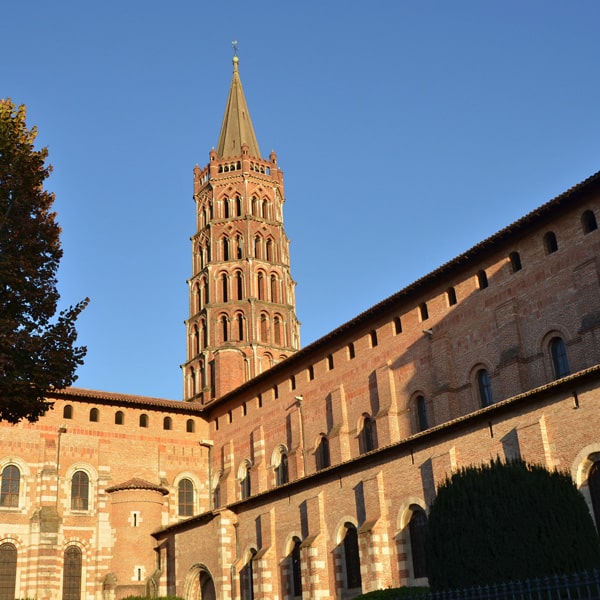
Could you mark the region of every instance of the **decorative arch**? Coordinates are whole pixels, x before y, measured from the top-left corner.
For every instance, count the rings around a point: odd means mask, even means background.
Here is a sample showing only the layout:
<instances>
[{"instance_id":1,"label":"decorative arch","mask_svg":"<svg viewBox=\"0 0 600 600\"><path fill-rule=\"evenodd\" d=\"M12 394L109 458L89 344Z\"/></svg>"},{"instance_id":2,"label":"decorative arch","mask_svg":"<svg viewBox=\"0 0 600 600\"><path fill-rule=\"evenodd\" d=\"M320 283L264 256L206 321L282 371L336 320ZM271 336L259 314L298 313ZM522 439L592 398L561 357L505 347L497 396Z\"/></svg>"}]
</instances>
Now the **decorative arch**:
<instances>
[{"instance_id":1,"label":"decorative arch","mask_svg":"<svg viewBox=\"0 0 600 600\"><path fill-rule=\"evenodd\" d=\"M216 600L216 590L213 577L208 567L202 563L197 563L190 568L185 578L183 596L187 600Z\"/></svg>"},{"instance_id":2,"label":"decorative arch","mask_svg":"<svg viewBox=\"0 0 600 600\"><path fill-rule=\"evenodd\" d=\"M411 580L417 580L426 577L425 566L425 537L427 521L427 515L425 502L420 498L411 496L405 499L400 508L398 515L398 526L399 532L397 538L402 547L399 553L406 556L406 562L405 566L411 575Z\"/></svg>"},{"instance_id":3,"label":"decorative arch","mask_svg":"<svg viewBox=\"0 0 600 600\"><path fill-rule=\"evenodd\" d=\"M471 387L474 404L477 408L483 408L493 404L494 400L492 381L490 373L490 368L488 364L480 362L471 368L469 376L469 380Z\"/></svg>"},{"instance_id":4,"label":"decorative arch","mask_svg":"<svg viewBox=\"0 0 600 600\"><path fill-rule=\"evenodd\" d=\"M570 338L562 328L556 327L545 334L541 340L540 347L543 356L544 364L547 374L548 381L559 379L566 376L571 373L570 361L568 356L567 341Z\"/></svg>"}]
</instances>

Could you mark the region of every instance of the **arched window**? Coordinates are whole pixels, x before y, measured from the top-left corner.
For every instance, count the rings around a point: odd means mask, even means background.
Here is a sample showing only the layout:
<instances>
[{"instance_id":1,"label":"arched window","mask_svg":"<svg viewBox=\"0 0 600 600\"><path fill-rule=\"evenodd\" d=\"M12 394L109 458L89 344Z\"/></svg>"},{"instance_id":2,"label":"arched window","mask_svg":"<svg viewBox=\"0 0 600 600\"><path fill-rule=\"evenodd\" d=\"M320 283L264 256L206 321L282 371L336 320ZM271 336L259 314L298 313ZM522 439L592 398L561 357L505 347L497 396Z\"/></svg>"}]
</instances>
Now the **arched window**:
<instances>
[{"instance_id":1,"label":"arched window","mask_svg":"<svg viewBox=\"0 0 600 600\"><path fill-rule=\"evenodd\" d=\"M600 534L600 462L595 462L592 467L588 476L588 488L590 493L595 521L597 530Z\"/></svg>"},{"instance_id":2,"label":"arched window","mask_svg":"<svg viewBox=\"0 0 600 600\"><path fill-rule=\"evenodd\" d=\"M478 390L480 405L481 407L485 407L491 405L493 401L491 382L488 371L485 369L480 369L477 373L476 377L477 381Z\"/></svg>"},{"instance_id":3,"label":"arched window","mask_svg":"<svg viewBox=\"0 0 600 600\"><path fill-rule=\"evenodd\" d=\"M558 249L558 244L556 236L553 232L547 232L544 236L543 241L546 254L550 254L556 252Z\"/></svg>"},{"instance_id":4,"label":"arched window","mask_svg":"<svg viewBox=\"0 0 600 600\"><path fill-rule=\"evenodd\" d=\"M236 299L240 301L243 297L243 277L241 272L237 271L234 276L235 280Z\"/></svg>"},{"instance_id":5,"label":"arched window","mask_svg":"<svg viewBox=\"0 0 600 600\"><path fill-rule=\"evenodd\" d=\"M288 457L286 452L282 450L279 456L279 461L275 468L275 472L276 484L278 486L289 482L289 478L288 461Z\"/></svg>"},{"instance_id":6,"label":"arched window","mask_svg":"<svg viewBox=\"0 0 600 600\"><path fill-rule=\"evenodd\" d=\"M235 248L236 258L238 259L242 259L243 257L243 240L242 238L239 234L236 238Z\"/></svg>"},{"instance_id":7,"label":"arched window","mask_svg":"<svg viewBox=\"0 0 600 600\"><path fill-rule=\"evenodd\" d=\"M281 320L279 316L275 316L274 319L273 327L274 331L274 341L275 345L282 345L281 324Z\"/></svg>"},{"instance_id":8,"label":"arched window","mask_svg":"<svg viewBox=\"0 0 600 600\"><path fill-rule=\"evenodd\" d=\"M81 600L82 566L82 554L80 549L76 546L69 546L64 553L63 582L63 587L62 600Z\"/></svg>"},{"instance_id":9,"label":"arched window","mask_svg":"<svg viewBox=\"0 0 600 600\"><path fill-rule=\"evenodd\" d=\"M139 426L143 428L147 428L148 426L148 416L145 414L141 414L139 418Z\"/></svg>"},{"instance_id":10,"label":"arched window","mask_svg":"<svg viewBox=\"0 0 600 600\"><path fill-rule=\"evenodd\" d=\"M315 453L316 467L317 471L321 470L330 466L330 458L329 443L327 437L323 434L321 434Z\"/></svg>"},{"instance_id":11,"label":"arched window","mask_svg":"<svg viewBox=\"0 0 600 600\"><path fill-rule=\"evenodd\" d=\"M208 304L209 300L209 286L208 282L205 278L202 283L203 285L203 290L204 304Z\"/></svg>"},{"instance_id":12,"label":"arched window","mask_svg":"<svg viewBox=\"0 0 600 600\"><path fill-rule=\"evenodd\" d=\"M485 271L486 270L480 270L477 274L477 278L478 288L481 290L487 288L489 284L488 281L487 275Z\"/></svg>"},{"instance_id":13,"label":"arched window","mask_svg":"<svg viewBox=\"0 0 600 600\"><path fill-rule=\"evenodd\" d=\"M14 465L7 465L2 471L0 489L0 506L4 507L17 508L19 505L20 479L20 470Z\"/></svg>"},{"instance_id":14,"label":"arched window","mask_svg":"<svg viewBox=\"0 0 600 600\"><path fill-rule=\"evenodd\" d=\"M243 316L241 313L237 313L235 317L235 332L237 335L237 340L242 341L244 340L244 323Z\"/></svg>"},{"instance_id":15,"label":"arched window","mask_svg":"<svg viewBox=\"0 0 600 600\"><path fill-rule=\"evenodd\" d=\"M367 415L364 416L363 425L359 437L359 450L361 454L374 450L376 448L375 435L375 424L371 417Z\"/></svg>"},{"instance_id":16,"label":"arched window","mask_svg":"<svg viewBox=\"0 0 600 600\"><path fill-rule=\"evenodd\" d=\"M235 216L241 216L242 212L242 203L241 198L238 194L235 198L234 204L235 210Z\"/></svg>"},{"instance_id":17,"label":"arched window","mask_svg":"<svg viewBox=\"0 0 600 600\"><path fill-rule=\"evenodd\" d=\"M452 306L457 304L457 300L455 288L451 286L447 289L446 294L446 295L448 306Z\"/></svg>"},{"instance_id":18,"label":"arched window","mask_svg":"<svg viewBox=\"0 0 600 600\"><path fill-rule=\"evenodd\" d=\"M277 303L279 299L278 297L277 288L277 278L275 274L272 274L270 278L271 296L271 300L272 302Z\"/></svg>"},{"instance_id":19,"label":"arched window","mask_svg":"<svg viewBox=\"0 0 600 600\"><path fill-rule=\"evenodd\" d=\"M554 337L550 342L549 347L553 370L554 378L559 379L570 374L570 369L566 347L564 340L559 337Z\"/></svg>"},{"instance_id":20,"label":"arched window","mask_svg":"<svg viewBox=\"0 0 600 600\"><path fill-rule=\"evenodd\" d=\"M229 241L227 237L223 237L222 240L222 254L224 262L229 260Z\"/></svg>"},{"instance_id":21,"label":"arched window","mask_svg":"<svg viewBox=\"0 0 600 600\"><path fill-rule=\"evenodd\" d=\"M17 548L11 543L2 543L0 546L0 600L13 600L15 597L17 562Z\"/></svg>"},{"instance_id":22,"label":"arched window","mask_svg":"<svg viewBox=\"0 0 600 600\"><path fill-rule=\"evenodd\" d=\"M259 272L257 276L258 295L258 299L260 300L264 300L265 298L264 280L264 276L262 272Z\"/></svg>"},{"instance_id":23,"label":"arched window","mask_svg":"<svg viewBox=\"0 0 600 600\"><path fill-rule=\"evenodd\" d=\"M178 488L178 515L183 517L192 516L194 513L194 487L193 483L190 479L184 478L179 481Z\"/></svg>"},{"instance_id":24,"label":"arched window","mask_svg":"<svg viewBox=\"0 0 600 600\"><path fill-rule=\"evenodd\" d=\"M271 262L274 260L273 255L273 243L271 239L266 240L266 259Z\"/></svg>"},{"instance_id":25,"label":"arched window","mask_svg":"<svg viewBox=\"0 0 600 600\"><path fill-rule=\"evenodd\" d=\"M511 266L512 272L514 273L522 269L522 266L519 252L514 251L510 253L509 258Z\"/></svg>"},{"instance_id":26,"label":"arched window","mask_svg":"<svg viewBox=\"0 0 600 600\"><path fill-rule=\"evenodd\" d=\"M597 221L594 212L590 210L586 210L582 215L581 220L584 234L587 234L593 231L598 229Z\"/></svg>"},{"instance_id":27,"label":"arched window","mask_svg":"<svg viewBox=\"0 0 600 600\"><path fill-rule=\"evenodd\" d=\"M419 305L419 312L420 320L423 321L427 320L429 317L427 304L424 302Z\"/></svg>"},{"instance_id":28,"label":"arched window","mask_svg":"<svg viewBox=\"0 0 600 600\"><path fill-rule=\"evenodd\" d=\"M221 276L222 299L223 303L228 301L228 278L226 273L223 273Z\"/></svg>"},{"instance_id":29,"label":"arched window","mask_svg":"<svg viewBox=\"0 0 600 600\"><path fill-rule=\"evenodd\" d=\"M424 396L420 395L416 398L415 402L417 414L417 427L419 432L424 431L429 427L428 423L428 419L426 401Z\"/></svg>"},{"instance_id":30,"label":"arched window","mask_svg":"<svg viewBox=\"0 0 600 600\"><path fill-rule=\"evenodd\" d=\"M230 216L230 208L229 199L224 197L223 202L223 206L224 210L223 212L224 218L229 218Z\"/></svg>"},{"instance_id":31,"label":"arched window","mask_svg":"<svg viewBox=\"0 0 600 600\"><path fill-rule=\"evenodd\" d=\"M121 411L117 411L115 414L115 424L119 425L123 425L124 423L124 413Z\"/></svg>"},{"instance_id":32,"label":"arched window","mask_svg":"<svg viewBox=\"0 0 600 600\"><path fill-rule=\"evenodd\" d=\"M73 415L73 407L70 405L65 405L63 409L63 418L66 419L72 419Z\"/></svg>"},{"instance_id":33,"label":"arched window","mask_svg":"<svg viewBox=\"0 0 600 600\"><path fill-rule=\"evenodd\" d=\"M251 487L250 466L247 462L242 468L242 472L240 474L240 490L241 500L246 499L250 497L251 493Z\"/></svg>"},{"instance_id":34,"label":"arched window","mask_svg":"<svg viewBox=\"0 0 600 600\"><path fill-rule=\"evenodd\" d=\"M172 418L169 416L165 416L163 420L163 429L166 430L171 430L172 428Z\"/></svg>"},{"instance_id":35,"label":"arched window","mask_svg":"<svg viewBox=\"0 0 600 600\"><path fill-rule=\"evenodd\" d=\"M186 422L186 432L189 433L194 433L195 431L195 424L194 420L190 419L189 418Z\"/></svg>"},{"instance_id":36,"label":"arched window","mask_svg":"<svg viewBox=\"0 0 600 600\"><path fill-rule=\"evenodd\" d=\"M222 340L225 342L228 341L228 320L226 315L222 315L220 319L220 323L222 336Z\"/></svg>"},{"instance_id":37,"label":"arched window","mask_svg":"<svg viewBox=\"0 0 600 600\"><path fill-rule=\"evenodd\" d=\"M92 422L98 422L99 420L99 411L97 408L93 408L90 410L89 417L89 421Z\"/></svg>"},{"instance_id":38,"label":"arched window","mask_svg":"<svg viewBox=\"0 0 600 600\"><path fill-rule=\"evenodd\" d=\"M410 542L412 557L413 577L416 578L426 577L425 547L425 543L427 524L427 518L425 512L420 508L413 511L409 525Z\"/></svg>"},{"instance_id":39,"label":"arched window","mask_svg":"<svg viewBox=\"0 0 600 600\"><path fill-rule=\"evenodd\" d=\"M289 556L290 560L290 585L292 597L297 598L302 598L301 563L301 540L294 536L293 541L294 545Z\"/></svg>"},{"instance_id":40,"label":"arched window","mask_svg":"<svg viewBox=\"0 0 600 600\"><path fill-rule=\"evenodd\" d=\"M71 483L71 510L88 510L89 500L89 476L83 471L76 471L73 475Z\"/></svg>"},{"instance_id":41,"label":"arched window","mask_svg":"<svg viewBox=\"0 0 600 600\"><path fill-rule=\"evenodd\" d=\"M206 325L205 319L201 319L200 323L201 333L202 347L205 348L208 344L208 331Z\"/></svg>"},{"instance_id":42,"label":"arched window","mask_svg":"<svg viewBox=\"0 0 600 600\"><path fill-rule=\"evenodd\" d=\"M253 563L256 552L253 548L246 563L240 572L240 592L241 600L254 600L253 579Z\"/></svg>"},{"instance_id":43,"label":"arched window","mask_svg":"<svg viewBox=\"0 0 600 600\"><path fill-rule=\"evenodd\" d=\"M260 338L262 342L268 342L268 322L266 314L262 314L260 318Z\"/></svg>"},{"instance_id":44,"label":"arched window","mask_svg":"<svg viewBox=\"0 0 600 600\"><path fill-rule=\"evenodd\" d=\"M346 529L346 533L343 541L343 545L345 574L345 587L349 590L354 590L362 587L360 568L360 559L358 539L358 533L356 528L351 522L346 522L344 525Z\"/></svg>"},{"instance_id":45,"label":"arched window","mask_svg":"<svg viewBox=\"0 0 600 600\"><path fill-rule=\"evenodd\" d=\"M262 259L261 244L261 239L259 235L256 235L254 239L254 257L258 259Z\"/></svg>"}]
</instances>

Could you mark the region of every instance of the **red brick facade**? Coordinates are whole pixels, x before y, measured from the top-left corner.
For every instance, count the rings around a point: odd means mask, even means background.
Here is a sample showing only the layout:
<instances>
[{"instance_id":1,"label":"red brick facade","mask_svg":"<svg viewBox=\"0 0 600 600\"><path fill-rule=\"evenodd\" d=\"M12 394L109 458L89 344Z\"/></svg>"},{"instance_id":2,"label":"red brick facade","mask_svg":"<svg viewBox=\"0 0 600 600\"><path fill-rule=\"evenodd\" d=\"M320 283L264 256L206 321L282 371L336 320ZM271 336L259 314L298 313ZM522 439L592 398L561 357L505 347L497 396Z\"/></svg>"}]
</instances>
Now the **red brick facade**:
<instances>
[{"instance_id":1,"label":"red brick facade","mask_svg":"<svg viewBox=\"0 0 600 600\"><path fill-rule=\"evenodd\" d=\"M176 594L189 599L349 598L363 591L425 582L418 541L437 483L453 470L495 457L518 457L569 472L591 506L600 515L600 498L594 498L587 483L600 472L600 172L300 351L287 241L282 224L283 181L273 153L268 162L251 153L259 153L249 120L234 137L226 116L218 149L210 154L209 166L194 171L197 231L192 240L193 277L190 279L190 315L187 322L186 403L74 389L54 394L55 408L37 423L0 427L0 558L14 578L0 580L0 598L118 599L133 593ZM236 62L231 106L240 106ZM267 336L261 333L261 320L265 315ZM274 334L275 317L279 318L280 334ZM223 239L228 238L227 254L223 254Z\"/></svg>"}]
</instances>

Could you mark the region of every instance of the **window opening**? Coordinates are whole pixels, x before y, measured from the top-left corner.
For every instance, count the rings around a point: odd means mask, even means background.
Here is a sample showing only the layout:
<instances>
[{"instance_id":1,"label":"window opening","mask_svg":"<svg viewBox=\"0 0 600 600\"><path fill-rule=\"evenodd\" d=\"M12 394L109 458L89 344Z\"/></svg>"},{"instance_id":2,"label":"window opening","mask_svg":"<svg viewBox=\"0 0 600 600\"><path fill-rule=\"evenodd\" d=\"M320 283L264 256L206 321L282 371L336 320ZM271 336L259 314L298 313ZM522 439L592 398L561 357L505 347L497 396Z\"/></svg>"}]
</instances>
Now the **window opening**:
<instances>
[{"instance_id":1,"label":"window opening","mask_svg":"<svg viewBox=\"0 0 600 600\"><path fill-rule=\"evenodd\" d=\"M377 334L376 330L374 330L370 332L370 341L371 347L375 347L378 345Z\"/></svg>"},{"instance_id":2,"label":"window opening","mask_svg":"<svg viewBox=\"0 0 600 600\"><path fill-rule=\"evenodd\" d=\"M360 558L358 540L358 533L356 527L350 522L345 523L346 530L346 534L343 541L344 559L347 589L352 589L361 588L362 584L360 570Z\"/></svg>"},{"instance_id":3,"label":"window opening","mask_svg":"<svg viewBox=\"0 0 600 600\"><path fill-rule=\"evenodd\" d=\"M409 529L412 557L413 574L414 578L427 577L426 569L425 554L425 542L427 526L427 518L423 510L420 509L413 512L409 525Z\"/></svg>"},{"instance_id":4,"label":"window opening","mask_svg":"<svg viewBox=\"0 0 600 600\"><path fill-rule=\"evenodd\" d=\"M16 597L15 593L16 587L17 557L17 548L12 544L7 542L0 544L0 600L12 600Z\"/></svg>"},{"instance_id":5,"label":"window opening","mask_svg":"<svg viewBox=\"0 0 600 600\"><path fill-rule=\"evenodd\" d=\"M487 275L485 271L486 270L480 270L477 274L477 278L478 286L479 290L487 288L489 284L488 281Z\"/></svg>"},{"instance_id":6,"label":"window opening","mask_svg":"<svg viewBox=\"0 0 600 600\"><path fill-rule=\"evenodd\" d=\"M587 234L593 231L598 229L597 221L594 212L590 210L586 210L582 215L581 222L582 220L582 226L584 234Z\"/></svg>"},{"instance_id":7,"label":"window opening","mask_svg":"<svg viewBox=\"0 0 600 600\"><path fill-rule=\"evenodd\" d=\"M554 379L559 379L570 374L570 369L566 347L564 340L559 337L554 337L550 343L550 351L554 375Z\"/></svg>"},{"instance_id":8,"label":"window opening","mask_svg":"<svg viewBox=\"0 0 600 600\"><path fill-rule=\"evenodd\" d=\"M488 371L486 369L482 369L477 372L477 382L479 394L480 403L481 407L485 407L491 405L493 401L491 382Z\"/></svg>"},{"instance_id":9,"label":"window opening","mask_svg":"<svg viewBox=\"0 0 600 600\"><path fill-rule=\"evenodd\" d=\"M81 600L82 558L82 554L80 549L75 546L69 546L65 551L64 555L63 578L63 587L62 600Z\"/></svg>"},{"instance_id":10,"label":"window opening","mask_svg":"<svg viewBox=\"0 0 600 600\"><path fill-rule=\"evenodd\" d=\"M419 306L420 320L423 321L427 320L429 317L427 304L422 302Z\"/></svg>"},{"instance_id":11,"label":"window opening","mask_svg":"<svg viewBox=\"0 0 600 600\"><path fill-rule=\"evenodd\" d=\"M316 451L315 455L316 461L316 469L321 470L330 466L330 459L329 444L328 440L325 435L321 435Z\"/></svg>"},{"instance_id":12,"label":"window opening","mask_svg":"<svg viewBox=\"0 0 600 600\"><path fill-rule=\"evenodd\" d=\"M2 470L0 490L0 506L7 508L17 508L19 505L20 479L20 470L14 465L8 465Z\"/></svg>"},{"instance_id":13,"label":"window opening","mask_svg":"<svg viewBox=\"0 0 600 600\"><path fill-rule=\"evenodd\" d=\"M396 335L402 333L402 327L401 318L399 317L395 317L394 320L394 332Z\"/></svg>"},{"instance_id":14,"label":"window opening","mask_svg":"<svg viewBox=\"0 0 600 600\"><path fill-rule=\"evenodd\" d=\"M185 517L194 515L194 489L193 482L189 479L185 478L180 480L178 487L178 514Z\"/></svg>"},{"instance_id":15,"label":"window opening","mask_svg":"<svg viewBox=\"0 0 600 600\"><path fill-rule=\"evenodd\" d=\"M555 253L558 249L558 244L556 236L553 232L547 232L544 236L543 240L545 249L547 254Z\"/></svg>"},{"instance_id":16,"label":"window opening","mask_svg":"<svg viewBox=\"0 0 600 600\"><path fill-rule=\"evenodd\" d=\"M448 305L448 306L452 306L457 304L457 300L455 288L450 286L446 292L446 294Z\"/></svg>"},{"instance_id":17,"label":"window opening","mask_svg":"<svg viewBox=\"0 0 600 600\"><path fill-rule=\"evenodd\" d=\"M522 266L519 252L514 251L510 253L509 258L511 264L512 272L514 273L522 269Z\"/></svg>"},{"instance_id":18,"label":"window opening","mask_svg":"<svg viewBox=\"0 0 600 600\"><path fill-rule=\"evenodd\" d=\"M89 496L89 477L84 471L76 471L73 475L71 485L71 510L88 510Z\"/></svg>"},{"instance_id":19,"label":"window opening","mask_svg":"<svg viewBox=\"0 0 600 600\"><path fill-rule=\"evenodd\" d=\"M421 395L416 398L417 416L417 423L419 431L425 431L428 427L428 420L426 402L424 397Z\"/></svg>"}]
</instances>

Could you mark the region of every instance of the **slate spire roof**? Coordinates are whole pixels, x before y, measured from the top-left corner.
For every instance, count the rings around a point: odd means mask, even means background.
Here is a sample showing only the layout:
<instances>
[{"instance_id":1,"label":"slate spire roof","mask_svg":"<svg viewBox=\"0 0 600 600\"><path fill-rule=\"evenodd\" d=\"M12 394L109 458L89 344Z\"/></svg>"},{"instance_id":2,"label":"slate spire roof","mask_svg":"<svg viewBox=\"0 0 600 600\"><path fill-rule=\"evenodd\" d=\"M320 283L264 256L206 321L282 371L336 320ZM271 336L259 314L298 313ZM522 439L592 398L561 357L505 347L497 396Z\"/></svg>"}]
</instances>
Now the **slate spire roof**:
<instances>
[{"instance_id":1,"label":"slate spire roof","mask_svg":"<svg viewBox=\"0 0 600 600\"><path fill-rule=\"evenodd\" d=\"M233 58L234 71L216 152L219 158L235 157L242 154L242 144L246 143L249 148L249 156L260 159L260 152L242 87L238 69L239 59L236 54Z\"/></svg>"}]
</instances>

